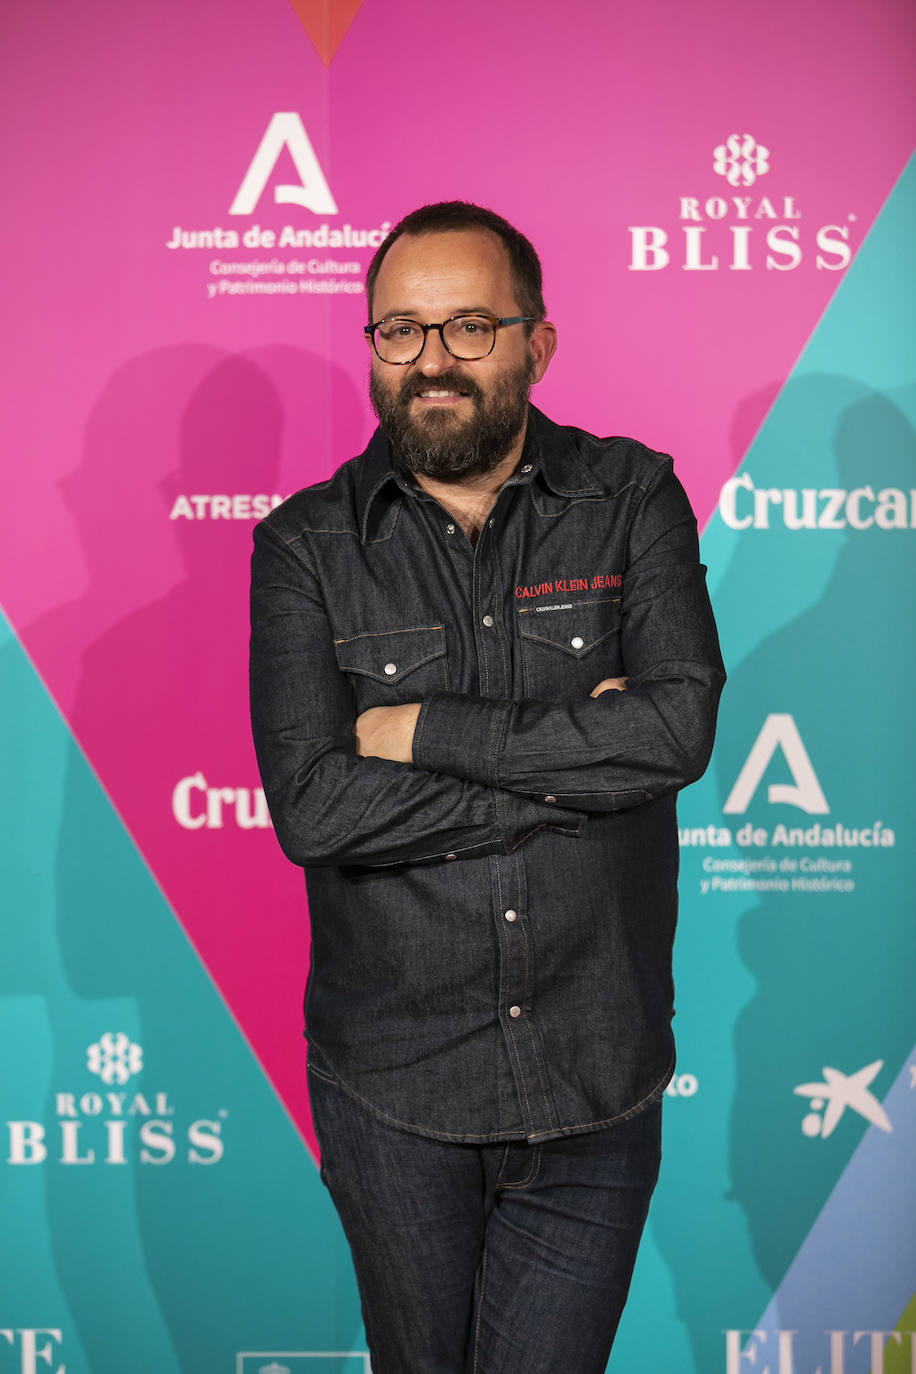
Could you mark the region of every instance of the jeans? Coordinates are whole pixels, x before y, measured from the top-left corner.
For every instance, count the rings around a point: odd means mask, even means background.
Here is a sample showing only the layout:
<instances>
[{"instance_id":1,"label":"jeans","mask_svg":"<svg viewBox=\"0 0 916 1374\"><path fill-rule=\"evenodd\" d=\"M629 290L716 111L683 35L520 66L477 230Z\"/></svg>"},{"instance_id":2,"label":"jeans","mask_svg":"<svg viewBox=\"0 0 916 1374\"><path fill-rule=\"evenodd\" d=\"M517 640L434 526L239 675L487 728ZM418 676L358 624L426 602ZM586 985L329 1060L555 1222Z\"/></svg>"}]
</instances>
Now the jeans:
<instances>
[{"instance_id":1,"label":"jeans","mask_svg":"<svg viewBox=\"0 0 916 1374\"><path fill-rule=\"evenodd\" d=\"M655 1102L635 1116L609 1129L538 1143L453 1144L394 1129L368 1112L312 1063L309 1078L314 1124L322 1152L322 1176L338 1211L352 1250L374 1374L604 1374L630 1281L660 1159L661 1102Z\"/></svg>"}]
</instances>

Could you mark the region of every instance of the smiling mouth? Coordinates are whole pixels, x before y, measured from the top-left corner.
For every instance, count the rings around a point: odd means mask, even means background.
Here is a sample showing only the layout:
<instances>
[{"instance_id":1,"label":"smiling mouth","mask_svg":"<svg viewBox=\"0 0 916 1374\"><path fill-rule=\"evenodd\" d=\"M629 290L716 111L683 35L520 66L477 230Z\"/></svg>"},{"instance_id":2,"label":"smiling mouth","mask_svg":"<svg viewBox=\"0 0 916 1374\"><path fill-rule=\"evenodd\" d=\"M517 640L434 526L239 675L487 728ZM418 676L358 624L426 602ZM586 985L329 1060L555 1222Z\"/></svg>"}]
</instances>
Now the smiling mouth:
<instances>
[{"instance_id":1,"label":"smiling mouth","mask_svg":"<svg viewBox=\"0 0 916 1374\"><path fill-rule=\"evenodd\" d=\"M415 398L423 402L455 402L468 398L467 392L452 389L426 388L415 393Z\"/></svg>"}]
</instances>

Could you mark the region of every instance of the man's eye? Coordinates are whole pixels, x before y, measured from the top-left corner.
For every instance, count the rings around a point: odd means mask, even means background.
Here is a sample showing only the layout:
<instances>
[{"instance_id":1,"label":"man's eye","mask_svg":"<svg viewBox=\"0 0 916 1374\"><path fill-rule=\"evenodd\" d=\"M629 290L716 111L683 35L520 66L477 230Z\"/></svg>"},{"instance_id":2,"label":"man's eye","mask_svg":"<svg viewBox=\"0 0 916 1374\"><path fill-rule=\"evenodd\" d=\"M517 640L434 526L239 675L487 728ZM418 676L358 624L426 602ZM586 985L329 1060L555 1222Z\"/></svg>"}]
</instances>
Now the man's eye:
<instances>
[{"instance_id":1,"label":"man's eye","mask_svg":"<svg viewBox=\"0 0 916 1374\"><path fill-rule=\"evenodd\" d=\"M465 318L460 321L460 328L464 334L472 336L478 334L487 327L487 322L483 320L470 318Z\"/></svg>"},{"instance_id":2,"label":"man's eye","mask_svg":"<svg viewBox=\"0 0 916 1374\"><path fill-rule=\"evenodd\" d=\"M417 325L410 321L404 320L396 320L388 322L379 329L383 338L390 339L408 339L416 337L420 331Z\"/></svg>"}]
</instances>

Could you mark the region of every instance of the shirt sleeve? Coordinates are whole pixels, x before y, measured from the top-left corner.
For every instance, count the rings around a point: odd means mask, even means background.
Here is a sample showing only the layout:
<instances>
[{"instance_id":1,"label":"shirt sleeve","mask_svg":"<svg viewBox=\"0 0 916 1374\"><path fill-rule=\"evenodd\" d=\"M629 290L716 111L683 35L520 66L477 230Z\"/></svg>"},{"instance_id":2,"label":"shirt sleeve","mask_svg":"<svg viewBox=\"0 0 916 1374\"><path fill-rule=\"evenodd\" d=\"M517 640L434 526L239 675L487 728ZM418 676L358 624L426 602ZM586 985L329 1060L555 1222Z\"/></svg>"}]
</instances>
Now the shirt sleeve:
<instances>
[{"instance_id":1,"label":"shirt sleeve","mask_svg":"<svg viewBox=\"0 0 916 1374\"><path fill-rule=\"evenodd\" d=\"M288 858L302 866L346 865L383 866L510 852L542 827L578 832L582 817L504 789L395 762L358 756L353 732L356 714L351 690L338 666L320 584L301 549L295 551L264 524L256 526L252 564L250 682L253 736L263 785L277 837Z\"/></svg>"},{"instance_id":2,"label":"shirt sleeve","mask_svg":"<svg viewBox=\"0 0 916 1374\"><path fill-rule=\"evenodd\" d=\"M628 682L627 691L607 691L597 698L555 703L532 700L514 702L437 692L423 705L414 736L413 761L424 770L478 781L582 812L608 812L640 804L695 781L706 769L713 743L718 701L725 676L698 548L696 522L686 496L668 462L646 490L631 524L621 606L621 648Z\"/></svg>"}]
</instances>

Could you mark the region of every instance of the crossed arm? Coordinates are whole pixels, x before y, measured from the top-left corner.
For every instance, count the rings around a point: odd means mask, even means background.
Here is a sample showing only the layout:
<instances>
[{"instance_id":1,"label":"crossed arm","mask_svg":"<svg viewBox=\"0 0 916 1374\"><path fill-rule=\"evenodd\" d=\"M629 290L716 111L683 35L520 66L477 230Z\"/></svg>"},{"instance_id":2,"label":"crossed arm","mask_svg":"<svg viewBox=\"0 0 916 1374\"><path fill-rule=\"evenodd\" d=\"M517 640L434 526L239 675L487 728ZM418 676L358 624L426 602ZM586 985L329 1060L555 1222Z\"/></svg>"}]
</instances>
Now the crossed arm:
<instances>
[{"instance_id":1,"label":"crossed arm","mask_svg":"<svg viewBox=\"0 0 916 1374\"><path fill-rule=\"evenodd\" d=\"M361 757L374 757L402 763L412 763L414 734L422 703L413 703L387 707L372 707L358 717L354 728L357 752ZM594 699L609 690L625 690L627 679L623 677L603 679L589 694Z\"/></svg>"},{"instance_id":2,"label":"crossed arm","mask_svg":"<svg viewBox=\"0 0 916 1374\"><path fill-rule=\"evenodd\" d=\"M631 807L684 786L702 774L712 747L717 702L724 676L697 547L695 522L682 490L669 471L647 494L630 532L621 614L621 650L628 677L600 681L587 698L573 701L503 700L441 691L420 704L372 708L354 719L351 691L337 665L322 585L303 537L284 541L267 522L256 529L252 581L251 687L253 731L263 783L278 839L292 861L307 866L350 864L377 866L438 860L447 856L510 852L544 826L577 833L586 815Z\"/></svg>"}]
</instances>

